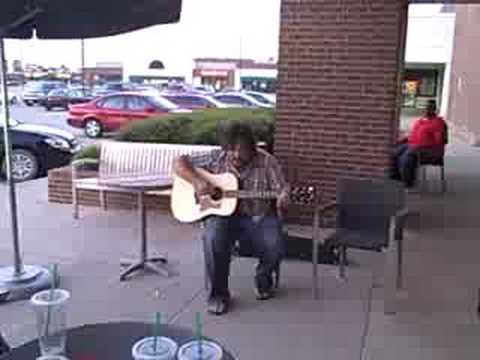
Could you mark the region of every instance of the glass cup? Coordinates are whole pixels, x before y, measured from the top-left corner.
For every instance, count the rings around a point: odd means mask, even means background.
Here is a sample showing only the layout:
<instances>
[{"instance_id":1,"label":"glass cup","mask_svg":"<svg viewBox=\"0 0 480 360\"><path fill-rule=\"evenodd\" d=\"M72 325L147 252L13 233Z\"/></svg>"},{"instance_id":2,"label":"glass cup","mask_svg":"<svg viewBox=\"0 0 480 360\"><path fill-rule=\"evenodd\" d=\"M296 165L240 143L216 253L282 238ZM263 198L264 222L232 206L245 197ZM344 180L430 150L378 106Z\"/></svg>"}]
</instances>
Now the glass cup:
<instances>
[{"instance_id":1,"label":"glass cup","mask_svg":"<svg viewBox=\"0 0 480 360\"><path fill-rule=\"evenodd\" d=\"M132 355L135 360L175 360L175 355L177 351L178 347L177 343L171 339L167 337L162 337L158 336L157 338L156 349L155 346L155 337L150 337L144 338L140 340L133 346L132 351Z\"/></svg>"},{"instance_id":2,"label":"glass cup","mask_svg":"<svg viewBox=\"0 0 480 360\"><path fill-rule=\"evenodd\" d=\"M67 316L66 309L70 295L67 290L58 289L46 290L34 294L30 301L36 314L37 326L41 356L65 354L66 334L66 320Z\"/></svg>"},{"instance_id":3,"label":"glass cup","mask_svg":"<svg viewBox=\"0 0 480 360\"><path fill-rule=\"evenodd\" d=\"M217 344L211 341L207 340L193 340L181 346L178 352L177 359L180 360L221 360L223 356L223 351L221 347Z\"/></svg>"}]
</instances>

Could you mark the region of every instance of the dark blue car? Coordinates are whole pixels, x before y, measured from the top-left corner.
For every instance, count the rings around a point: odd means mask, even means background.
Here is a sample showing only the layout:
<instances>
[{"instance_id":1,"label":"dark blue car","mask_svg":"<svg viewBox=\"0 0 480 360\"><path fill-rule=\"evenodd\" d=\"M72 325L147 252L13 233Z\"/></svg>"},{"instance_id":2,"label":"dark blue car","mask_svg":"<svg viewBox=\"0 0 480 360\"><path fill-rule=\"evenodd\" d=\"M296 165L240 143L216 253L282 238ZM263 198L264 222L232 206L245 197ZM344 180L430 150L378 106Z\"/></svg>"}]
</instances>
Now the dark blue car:
<instances>
[{"instance_id":1,"label":"dark blue car","mask_svg":"<svg viewBox=\"0 0 480 360\"><path fill-rule=\"evenodd\" d=\"M12 152L12 170L13 178L18 182L30 180L41 176L45 176L50 169L61 167L69 164L74 154L79 151L81 147L75 137L68 132L63 130L46 126L26 124L17 121L11 120L11 139L13 151ZM0 176L5 179L4 134L4 128L0 124Z\"/></svg>"}]
</instances>

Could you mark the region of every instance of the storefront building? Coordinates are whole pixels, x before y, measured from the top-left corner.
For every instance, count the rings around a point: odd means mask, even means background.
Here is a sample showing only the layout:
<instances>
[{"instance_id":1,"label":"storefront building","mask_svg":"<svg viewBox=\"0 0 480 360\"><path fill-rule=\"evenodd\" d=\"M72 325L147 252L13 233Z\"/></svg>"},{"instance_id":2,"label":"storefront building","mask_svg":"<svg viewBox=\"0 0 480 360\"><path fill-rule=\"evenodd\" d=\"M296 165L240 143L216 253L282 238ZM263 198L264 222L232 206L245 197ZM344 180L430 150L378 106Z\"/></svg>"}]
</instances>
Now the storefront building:
<instances>
[{"instance_id":1,"label":"storefront building","mask_svg":"<svg viewBox=\"0 0 480 360\"><path fill-rule=\"evenodd\" d=\"M203 85L211 87L217 91L229 89L235 90L246 89L264 92L275 92L276 88L276 78L277 74L276 65L274 62L261 63L250 59L228 59L206 58L195 59L195 67L193 70L193 85Z\"/></svg>"},{"instance_id":2,"label":"storefront building","mask_svg":"<svg viewBox=\"0 0 480 360\"><path fill-rule=\"evenodd\" d=\"M436 100L442 115L446 114L448 110L449 87L455 30L455 8L451 6L440 5L436 6L425 6L419 5L409 7L408 28L406 45L404 81L402 89L403 101L403 106L408 108L423 109L428 100Z\"/></svg>"},{"instance_id":3,"label":"storefront building","mask_svg":"<svg viewBox=\"0 0 480 360\"><path fill-rule=\"evenodd\" d=\"M86 82L90 87L98 83L107 82L121 82L123 79L123 65L119 63L100 63L93 67L88 67L84 68L84 74Z\"/></svg>"}]
</instances>

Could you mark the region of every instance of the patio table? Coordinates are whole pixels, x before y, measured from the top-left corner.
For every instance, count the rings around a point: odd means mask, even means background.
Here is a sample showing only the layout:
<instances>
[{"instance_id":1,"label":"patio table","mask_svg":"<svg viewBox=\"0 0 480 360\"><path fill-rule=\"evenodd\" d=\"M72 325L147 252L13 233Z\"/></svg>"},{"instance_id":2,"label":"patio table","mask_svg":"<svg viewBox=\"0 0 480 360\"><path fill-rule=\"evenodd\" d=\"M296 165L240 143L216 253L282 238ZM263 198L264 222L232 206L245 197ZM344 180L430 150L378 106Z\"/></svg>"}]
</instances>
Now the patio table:
<instances>
[{"instance_id":1,"label":"patio table","mask_svg":"<svg viewBox=\"0 0 480 360\"><path fill-rule=\"evenodd\" d=\"M152 324L136 322L111 322L113 323L93 324L69 329L67 333L66 356L71 360L132 360L132 348L135 343L142 338L152 336ZM34 340L14 349L3 357L0 355L0 360L17 360L34 359L40 355L38 340ZM180 346L196 338L191 330L169 325L161 325L159 329L159 336L165 336L170 338L176 342ZM234 360L234 358L227 350L223 349L223 356L222 360Z\"/></svg>"},{"instance_id":2,"label":"patio table","mask_svg":"<svg viewBox=\"0 0 480 360\"><path fill-rule=\"evenodd\" d=\"M128 267L120 274L120 280L123 281L131 274L137 271L144 270L149 270L155 273L170 277L170 272L167 267L167 258L163 256L148 256L147 237L147 213L145 203L145 194L151 191L165 190L172 187L173 181L172 176L127 176L129 177L115 178L102 180L102 184L112 187L117 187L127 189L131 192L137 194L138 204L138 215L140 232L141 246L139 259L135 260L122 260L120 265Z\"/></svg>"}]
</instances>

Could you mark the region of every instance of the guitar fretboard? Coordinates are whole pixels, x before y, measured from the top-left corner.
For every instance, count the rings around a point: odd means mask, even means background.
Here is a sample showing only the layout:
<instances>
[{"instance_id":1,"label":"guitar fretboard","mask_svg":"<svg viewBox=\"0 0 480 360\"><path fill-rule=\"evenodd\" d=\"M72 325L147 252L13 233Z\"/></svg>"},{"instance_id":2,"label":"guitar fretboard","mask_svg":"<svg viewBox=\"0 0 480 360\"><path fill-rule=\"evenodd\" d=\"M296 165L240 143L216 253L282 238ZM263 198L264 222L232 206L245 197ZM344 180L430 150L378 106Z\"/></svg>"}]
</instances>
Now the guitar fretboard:
<instances>
[{"instance_id":1,"label":"guitar fretboard","mask_svg":"<svg viewBox=\"0 0 480 360\"><path fill-rule=\"evenodd\" d=\"M238 190L231 190L229 191L224 191L223 193L223 197L228 198L233 198L246 199L250 198L267 199L273 199L278 197L278 193L273 191L260 191Z\"/></svg>"}]
</instances>

